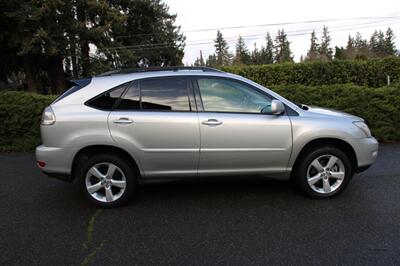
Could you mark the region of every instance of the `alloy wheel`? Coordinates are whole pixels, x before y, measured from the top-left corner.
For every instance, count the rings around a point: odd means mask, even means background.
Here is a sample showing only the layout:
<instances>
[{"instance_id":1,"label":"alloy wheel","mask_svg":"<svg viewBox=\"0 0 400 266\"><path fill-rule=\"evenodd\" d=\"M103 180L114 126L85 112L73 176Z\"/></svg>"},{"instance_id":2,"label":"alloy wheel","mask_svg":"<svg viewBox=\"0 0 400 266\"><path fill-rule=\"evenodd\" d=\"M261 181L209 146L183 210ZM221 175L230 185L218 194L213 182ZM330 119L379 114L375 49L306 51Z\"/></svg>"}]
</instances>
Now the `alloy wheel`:
<instances>
[{"instance_id":1,"label":"alloy wheel","mask_svg":"<svg viewBox=\"0 0 400 266\"><path fill-rule=\"evenodd\" d=\"M86 175L85 182L87 191L95 200L108 203L113 202L119 199L124 193L126 189L127 184L126 177L124 173L119 167L112 163L107 162L103 162L95 165L91 167L88 171Z\"/></svg>"},{"instance_id":2,"label":"alloy wheel","mask_svg":"<svg viewBox=\"0 0 400 266\"><path fill-rule=\"evenodd\" d=\"M335 191L340 187L344 180L345 176L345 168L343 162L337 157L333 155L327 154L318 157L312 161L308 167L307 172L307 182L311 189L318 193L325 194L331 193Z\"/></svg>"}]
</instances>

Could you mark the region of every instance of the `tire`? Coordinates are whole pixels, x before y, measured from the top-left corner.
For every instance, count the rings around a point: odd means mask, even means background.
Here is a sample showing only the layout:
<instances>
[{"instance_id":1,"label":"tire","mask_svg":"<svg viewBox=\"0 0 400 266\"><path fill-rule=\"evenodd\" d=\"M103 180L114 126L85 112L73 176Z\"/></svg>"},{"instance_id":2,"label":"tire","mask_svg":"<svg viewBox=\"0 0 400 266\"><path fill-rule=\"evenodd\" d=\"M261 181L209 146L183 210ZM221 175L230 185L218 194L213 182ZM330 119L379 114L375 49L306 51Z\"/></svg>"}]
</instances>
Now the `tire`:
<instances>
[{"instance_id":1,"label":"tire","mask_svg":"<svg viewBox=\"0 0 400 266\"><path fill-rule=\"evenodd\" d=\"M81 189L84 194L91 202L100 207L104 208L108 208L121 206L129 201L133 196L136 185L136 179L135 172L132 166L130 166L129 162L122 157L111 154L98 154L91 157L80 164L77 169L77 177L79 178Z\"/></svg>"},{"instance_id":2,"label":"tire","mask_svg":"<svg viewBox=\"0 0 400 266\"><path fill-rule=\"evenodd\" d=\"M295 183L298 189L308 197L321 199L334 197L340 194L347 186L353 174L350 159L343 151L337 148L329 146L324 147L320 147L309 150L298 163L295 168L293 174Z\"/></svg>"}]
</instances>

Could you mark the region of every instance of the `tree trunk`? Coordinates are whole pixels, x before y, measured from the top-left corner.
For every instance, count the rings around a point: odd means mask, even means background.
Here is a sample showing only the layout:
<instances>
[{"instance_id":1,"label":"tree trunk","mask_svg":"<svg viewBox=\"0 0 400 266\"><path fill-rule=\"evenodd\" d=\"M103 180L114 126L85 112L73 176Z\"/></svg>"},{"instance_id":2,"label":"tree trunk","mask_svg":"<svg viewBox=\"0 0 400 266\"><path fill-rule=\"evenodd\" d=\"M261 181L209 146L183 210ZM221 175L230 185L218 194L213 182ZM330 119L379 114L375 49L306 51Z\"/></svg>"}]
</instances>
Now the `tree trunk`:
<instances>
[{"instance_id":1,"label":"tree trunk","mask_svg":"<svg viewBox=\"0 0 400 266\"><path fill-rule=\"evenodd\" d=\"M82 71L82 75L83 77L87 77L91 75L90 71L90 67L89 48L89 44L87 40L83 40L80 42L81 54L81 59Z\"/></svg>"},{"instance_id":2,"label":"tree trunk","mask_svg":"<svg viewBox=\"0 0 400 266\"><path fill-rule=\"evenodd\" d=\"M29 56L24 56L23 59L23 66L26 79L27 87L29 92L33 92L37 93L37 81L35 75L34 67L33 62Z\"/></svg>"},{"instance_id":3,"label":"tree trunk","mask_svg":"<svg viewBox=\"0 0 400 266\"><path fill-rule=\"evenodd\" d=\"M81 60L82 76L86 77L90 75L90 68L89 47L89 43L86 34L87 29L84 30L79 33L79 39L80 39L79 43L81 52ZM86 25L86 17L85 6L81 5L77 7L77 15L78 21L79 21L85 25Z\"/></svg>"},{"instance_id":4,"label":"tree trunk","mask_svg":"<svg viewBox=\"0 0 400 266\"><path fill-rule=\"evenodd\" d=\"M77 79L79 77L79 73L77 61L76 50L76 42L75 38L71 40L71 52L72 70L72 74L73 78Z\"/></svg>"},{"instance_id":5,"label":"tree trunk","mask_svg":"<svg viewBox=\"0 0 400 266\"><path fill-rule=\"evenodd\" d=\"M63 60L61 56L53 56L49 58L48 68L49 66L48 73L49 73L52 84L52 86L51 90L53 94L58 94L58 95L64 92L66 88L65 77L65 75L63 65Z\"/></svg>"}]
</instances>

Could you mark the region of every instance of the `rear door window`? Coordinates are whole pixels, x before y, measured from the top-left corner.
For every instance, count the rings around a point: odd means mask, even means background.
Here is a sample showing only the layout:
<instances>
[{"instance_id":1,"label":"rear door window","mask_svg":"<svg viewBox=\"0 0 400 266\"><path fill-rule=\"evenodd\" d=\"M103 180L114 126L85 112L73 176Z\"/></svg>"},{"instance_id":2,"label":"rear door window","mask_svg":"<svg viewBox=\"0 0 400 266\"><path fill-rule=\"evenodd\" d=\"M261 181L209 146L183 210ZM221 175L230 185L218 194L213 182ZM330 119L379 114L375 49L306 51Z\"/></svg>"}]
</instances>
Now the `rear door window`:
<instances>
[{"instance_id":1,"label":"rear door window","mask_svg":"<svg viewBox=\"0 0 400 266\"><path fill-rule=\"evenodd\" d=\"M164 78L146 79L135 82L129 88L122 98L116 109L120 110L167 111L190 111L191 109L189 101L188 86L188 82L186 78L180 77Z\"/></svg>"},{"instance_id":2,"label":"rear door window","mask_svg":"<svg viewBox=\"0 0 400 266\"><path fill-rule=\"evenodd\" d=\"M189 97L187 87L187 80L184 78L168 78L166 79L154 79L144 80L140 81L141 104L142 110L150 110L173 111L190 111Z\"/></svg>"}]
</instances>

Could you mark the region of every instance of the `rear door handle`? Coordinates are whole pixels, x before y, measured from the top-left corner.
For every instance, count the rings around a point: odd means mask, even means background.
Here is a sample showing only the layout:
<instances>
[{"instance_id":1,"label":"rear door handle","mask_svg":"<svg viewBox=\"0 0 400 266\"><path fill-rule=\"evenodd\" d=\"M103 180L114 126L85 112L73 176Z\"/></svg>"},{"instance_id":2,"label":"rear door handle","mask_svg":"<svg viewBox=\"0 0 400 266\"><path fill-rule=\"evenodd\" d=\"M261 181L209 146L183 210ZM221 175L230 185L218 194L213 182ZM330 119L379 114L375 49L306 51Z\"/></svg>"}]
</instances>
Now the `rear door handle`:
<instances>
[{"instance_id":1,"label":"rear door handle","mask_svg":"<svg viewBox=\"0 0 400 266\"><path fill-rule=\"evenodd\" d=\"M202 121L201 123L205 125L213 126L217 126L223 124L222 122L216 119L209 119L206 121Z\"/></svg>"},{"instance_id":2,"label":"rear door handle","mask_svg":"<svg viewBox=\"0 0 400 266\"><path fill-rule=\"evenodd\" d=\"M128 118L124 117L122 117L117 120L113 121L113 123L118 124L131 124L134 122Z\"/></svg>"}]
</instances>

